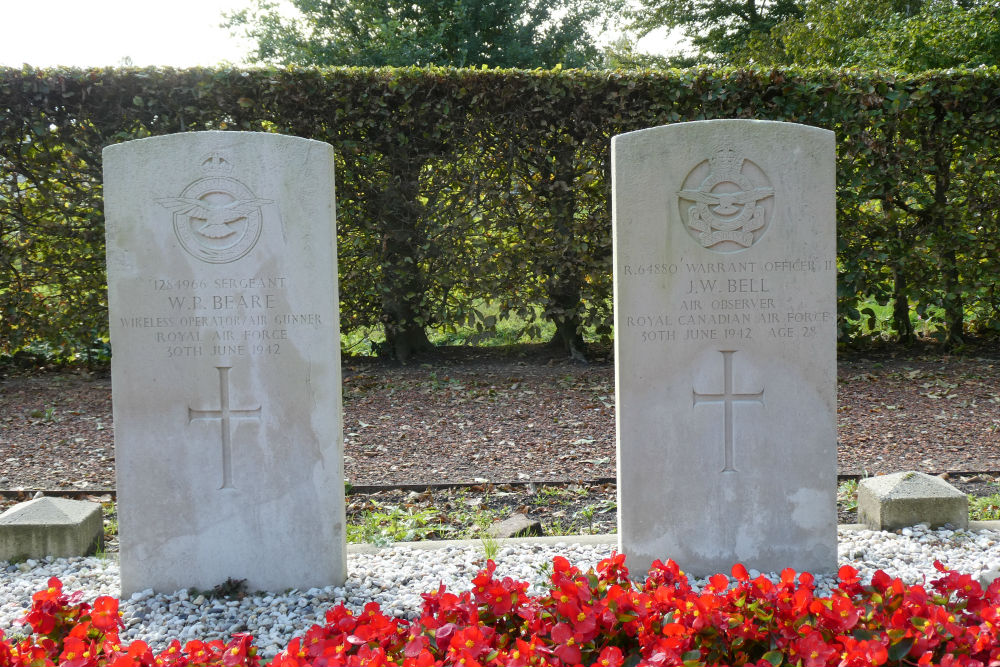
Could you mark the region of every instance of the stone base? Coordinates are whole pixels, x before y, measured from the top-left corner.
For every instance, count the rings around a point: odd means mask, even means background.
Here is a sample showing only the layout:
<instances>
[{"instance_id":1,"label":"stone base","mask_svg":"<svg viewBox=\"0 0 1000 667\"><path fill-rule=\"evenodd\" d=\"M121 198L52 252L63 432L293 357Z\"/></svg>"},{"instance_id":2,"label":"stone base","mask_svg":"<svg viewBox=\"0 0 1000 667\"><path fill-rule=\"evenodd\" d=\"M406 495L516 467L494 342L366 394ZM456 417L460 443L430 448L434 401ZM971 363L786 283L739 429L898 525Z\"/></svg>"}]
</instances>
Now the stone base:
<instances>
[{"instance_id":1,"label":"stone base","mask_svg":"<svg viewBox=\"0 0 1000 667\"><path fill-rule=\"evenodd\" d=\"M487 528L487 532L490 537L497 539L502 539L516 537L541 536L542 532L542 527L539 521L531 519L522 513L516 513L504 520L493 524Z\"/></svg>"},{"instance_id":2,"label":"stone base","mask_svg":"<svg viewBox=\"0 0 1000 667\"><path fill-rule=\"evenodd\" d=\"M919 472L901 472L865 479L859 483L857 512L860 521L872 530L892 530L927 522L933 529L949 524L955 528L969 528L968 497L943 479Z\"/></svg>"},{"instance_id":3,"label":"stone base","mask_svg":"<svg viewBox=\"0 0 1000 667\"><path fill-rule=\"evenodd\" d=\"M93 553L103 545L103 525L101 505L97 503L52 497L41 497L15 505L0 515L0 561L18 561L31 558L84 556Z\"/></svg>"}]
</instances>

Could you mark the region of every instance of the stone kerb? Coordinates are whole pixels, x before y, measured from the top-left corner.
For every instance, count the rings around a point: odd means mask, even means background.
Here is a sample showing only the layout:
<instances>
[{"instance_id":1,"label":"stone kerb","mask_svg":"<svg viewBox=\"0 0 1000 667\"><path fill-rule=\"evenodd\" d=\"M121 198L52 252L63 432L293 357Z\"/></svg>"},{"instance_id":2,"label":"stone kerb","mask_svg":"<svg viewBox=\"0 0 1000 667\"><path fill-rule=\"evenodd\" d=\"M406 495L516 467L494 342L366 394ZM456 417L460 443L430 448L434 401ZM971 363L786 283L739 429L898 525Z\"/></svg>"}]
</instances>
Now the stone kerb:
<instances>
[{"instance_id":1,"label":"stone kerb","mask_svg":"<svg viewBox=\"0 0 1000 667\"><path fill-rule=\"evenodd\" d=\"M877 476L861 480L858 486L857 512L860 521L870 529L890 531L926 522L933 529L949 524L954 528L969 528L968 497L944 479L921 472L909 471Z\"/></svg>"},{"instance_id":2,"label":"stone kerb","mask_svg":"<svg viewBox=\"0 0 1000 667\"><path fill-rule=\"evenodd\" d=\"M620 548L639 572L656 559L672 557L683 569L697 575L727 572L736 561L765 572L790 566L798 570L829 571L836 567L836 314L835 159L833 133L823 129L769 121L721 120L674 124L615 136L612 142L615 340Z\"/></svg>"},{"instance_id":3,"label":"stone kerb","mask_svg":"<svg viewBox=\"0 0 1000 667\"><path fill-rule=\"evenodd\" d=\"M0 561L15 561L30 558L82 556L92 554L103 545L103 525L101 505L93 502L45 496L15 505L0 515Z\"/></svg>"},{"instance_id":4,"label":"stone kerb","mask_svg":"<svg viewBox=\"0 0 1000 667\"><path fill-rule=\"evenodd\" d=\"M346 579L344 490L333 149L323 142L273 134L240 132L195 132L148 138L107 147L104 152L106 230L122 594L150 588L165 592L190 587L208 589L230 578L245 579L251 589L271 591L339 585Z\"/></svg>"}]
</instances>

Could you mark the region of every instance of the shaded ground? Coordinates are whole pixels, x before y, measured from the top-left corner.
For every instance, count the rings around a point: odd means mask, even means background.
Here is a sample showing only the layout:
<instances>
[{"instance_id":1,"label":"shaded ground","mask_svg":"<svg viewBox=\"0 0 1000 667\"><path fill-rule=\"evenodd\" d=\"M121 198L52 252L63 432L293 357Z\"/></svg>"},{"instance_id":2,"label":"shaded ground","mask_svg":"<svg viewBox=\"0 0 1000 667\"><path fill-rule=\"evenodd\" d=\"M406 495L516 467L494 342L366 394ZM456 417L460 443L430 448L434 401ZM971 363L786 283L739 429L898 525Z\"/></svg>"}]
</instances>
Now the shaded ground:
<instances>
[{"instance_id":1,"label":"shaded ground","mask_svg":"<svg viewBox=\"0 0 1000 667\"><path fill-rule=\"evenodd\" d=\"M465 489L428 490L423 492L399 490L353 494L348 497L349 522L358 526L376 522L382 534L392 534L396 529L395 542L422 539L455 539L478 536L477 528L485 518L488 523L520 512L541 523L544 535L617 533L616 488L613 483L532 487L481 485ZM973 518L1000 519L1000 476L990 475L952 476L948 481L961 491L981 498L992 497L992 502L979 510L984 514ZM849 487L842 485L838 500L838 524L858 522L855 506L856 500ZM372 541L367 534L363 541Z\"/></svg>"},{"instance_id":2,"label":"shaded ground","mask_svg":"<svg viewBox=\"0 0 1000 667\"><path fill-rule=\"evenodd\" d=\"M372 359L350 359L344 364L345 466L348 479L354 486L453 482L584 481L615 477L613 362L605 359L586 365L549 358L535 347L505 355L494 350L447 350L432 364L393 367ZM975 357L873 356L840 358L838 391L838 473L874 475L910 469L925 471L1000 471L1000 362L994 352ZM110 381L106 375L75 372L9 373L0 380L0 489L105 489L113 487L114 455Z\"/></svg>"},{"instance_id":3,"label":"shaded ground","mask_svg":"<svg viewBox=\"0 0 1000 667\"><path fill-rule=\"evenodd\" d=\"M396 490L350 494L348 510L354 524L397 534L396 539L470 537L478 524L520 511L543 522L547 535L615 530L615 484L601 481L615 477L613 363L605 357L585 366L549 356L539 348L445 350L431 363L399 367L368 359L347 359L344 365L345 467L349 481L361 490L370 485L472 483L467 489ZM995 351L985 350L977 356L841 355L838 372L838 473L871 475L902 470L943 471L1000 471L1000 361ZM79 372L19 372L0 368L0 457L0 490L24 489L23 499L39 489L94 490L112 489L114 484L114 453L109 376ZM974 476L952 475L950 480L965 492L984 497L1000 491L997 474ZM848 498L840 504L840 522L855 521ZM504 483L533 480L531 487Z\"/></svg>"}]
</instances>

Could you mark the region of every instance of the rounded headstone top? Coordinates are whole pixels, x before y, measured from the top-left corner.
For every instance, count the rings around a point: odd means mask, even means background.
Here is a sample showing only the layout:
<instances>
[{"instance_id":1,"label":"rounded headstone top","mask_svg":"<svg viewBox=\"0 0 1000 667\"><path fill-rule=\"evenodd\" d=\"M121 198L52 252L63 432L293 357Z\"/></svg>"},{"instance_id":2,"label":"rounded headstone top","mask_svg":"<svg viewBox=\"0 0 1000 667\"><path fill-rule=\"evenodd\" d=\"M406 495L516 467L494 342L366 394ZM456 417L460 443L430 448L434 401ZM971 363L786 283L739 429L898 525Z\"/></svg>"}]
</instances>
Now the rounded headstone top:
<instances>
[{"instance_id":1,"label":"rounded headstone top","mask_svg":"<svg viewBox=\"0 0 1000 667\"><path fill-rule=\"evenodd\" d=\"M130 140L107 146L101 151L105 154L122 150L134 150L164 144L204 143L231 144L245 143L249 140L257 142L272 142L288 144L313 144L330 147L328 143L313 139L276 133L220 130L209 130L205 131L182 132L159 135Z\"/></svg>"}]
</instances>

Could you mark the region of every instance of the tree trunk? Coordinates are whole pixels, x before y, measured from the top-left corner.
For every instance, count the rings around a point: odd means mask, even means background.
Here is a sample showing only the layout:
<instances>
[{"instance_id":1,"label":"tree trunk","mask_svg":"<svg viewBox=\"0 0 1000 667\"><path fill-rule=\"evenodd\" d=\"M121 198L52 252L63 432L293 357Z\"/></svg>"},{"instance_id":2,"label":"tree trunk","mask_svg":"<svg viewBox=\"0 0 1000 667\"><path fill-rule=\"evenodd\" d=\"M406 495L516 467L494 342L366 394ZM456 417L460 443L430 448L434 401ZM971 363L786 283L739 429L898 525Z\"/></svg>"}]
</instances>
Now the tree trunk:
<instances>
[{"instance_id":1,"label":"tree trunk","mask_svg":"<svg viewBox=\"0 0 1000 667\"><path fill-rule=\"evenodd\" d=\"M411 325L396 326L392 328L386 327L386 344L379 355L391 358L405 364L412 358L430 350L434 347L427 337L424 327L417 325Z\"/></svg>"},{"instance_id":2,"label":"tree trunk","mask_svg":"<svg viewBox=\"0 0 1000 667\"><path fill-rule=\"evenodd\" d=\"M421 206L418 200L421 161L402 156L392 160L390 167L392 180L380 199L379 220L383 221L381 262L382 270L382 321L385 329L386 343L379 351L379 355L393 358L402 363L434 347L426 336L427 314L423 306L426 289L420 267L421 253L426 251L426 236L421 225Z\"/></svg>"},{"instance_id":3,"label":"tree trunk","mask_svg":"<svg viewBox=\"0 0 1000 667\"><path fill-rule=\"evenodd\" d=\"M914 333L912 323L909 316L910 307L906 292L907 288L907 281L900 269L894 267L893 272L894 283L893 306L893 328L896 333L898 343L908 346L914 342Z\"/></svg>"},{"instance_id":4,"label":"tree trunk","mask_svg":"<svg viewBox=\"0 0 1000 667\"><path fill-rule=\"evenodd\" d=\"M581 361L586 361L585 348L581 330L581 280L577 270L578 261L574 254L576 199L572 185L574 181L574 151L572 147L561 147L556 153L555 174L549 194L549 215L559 254L557 262L549 268L549 276L547 281L546 310L548 317L556 324L556 331L549 344L553 348Z\"/></svg>"},{"instance_id":5,"label":"tree trunk","mask_svg":"<svg viewBox=\"0 0 1000 667\"><path fill-rule=\"evenodd\" d=\"M580 303L580 293L579 286L565 283L549 289L548 299L550 306L560 310L562 314L551 316L556 326L556 330L549 342L549 346L554 350L565 353L580 361L587 361L584 342L581 332L581 322L576 310Z\"/></svg>"},{"instance_id":6,"label":"tree trunk","mask_svg":"<svg viewBox=\"0 0 1000 667\"><path fill-rule=\"evenodd\" d=\"M928 140L936 140L934 147L934 177L933 199L928 218L935 243L940 249L941 271L944 294L942 303L945 313L946 334L945 345L950 348L962 344L964 324L964 305L961 291L959 266L955 247L957 226L956 213L949 210L949 194L951 182L951 148L952 138L946 135L941 128L944 116L944 110L935 105L936 119L928 136Z\"/></svg>"},{"instance_id":7,"label":"tree trunk","mask_svg":"<svg viewBox=\"0 0 1000 667\"><path fill-rule=\"evenodd\" d=\"M962 344L964 340L964 303L959 282L959 272L955 248L948 248L942 254L943 264L942 271L944 279L944 287L945 291L944 300L945 321L947 329L945 343L947 347L952 348Z\"/></svg>"}]
</instances>

